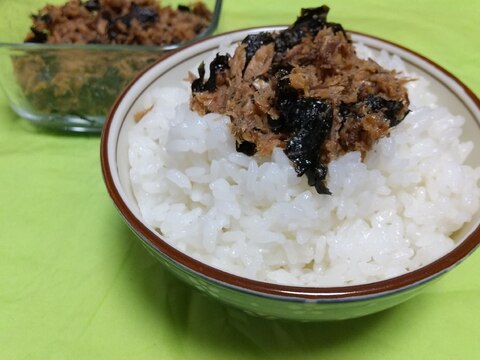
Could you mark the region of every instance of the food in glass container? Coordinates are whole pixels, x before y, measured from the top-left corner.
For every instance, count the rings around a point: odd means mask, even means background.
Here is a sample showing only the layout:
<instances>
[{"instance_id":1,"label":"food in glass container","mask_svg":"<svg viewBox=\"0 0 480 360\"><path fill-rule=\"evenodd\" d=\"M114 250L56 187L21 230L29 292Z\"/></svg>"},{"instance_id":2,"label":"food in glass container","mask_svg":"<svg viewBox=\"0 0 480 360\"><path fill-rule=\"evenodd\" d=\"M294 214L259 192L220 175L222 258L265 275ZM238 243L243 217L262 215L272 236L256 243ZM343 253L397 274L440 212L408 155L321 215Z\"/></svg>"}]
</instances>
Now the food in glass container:
<instances>
[{"instance_id":1,"label":"food in glass container","mask_svg":"<svg viewBox=\"0 0 480 360\"><path fill-rule=\"evenodd\" d=\"M179 5L176 10L169 6L161 6L156 0L69 0L66 4L58 6L52 5L47 5L32 16L33 22L30 33L25 37L25 42L57 44L64 44L68 43L81 44L170 45L190 40L207 28L211 20L212 14L203 2L196 2L189 6Z\"/></svg>"},{"instance_id":2,"label":"food in glass container","mask_svg":"<svg viewBox=\"0 0 480 360\"><path fill-rule=\"evenodd\" d=\"M53 116L76 118L87 121L82 126L88 127L90 122L93 129L100 130L104 117L120 91L134 76L137 72L162 57L168 47L182 44L195 38L209 30L212 20L212 13L203 2L197 2L190 5L164 6L153 0L70 0L62 5L47 5L32 15L32 26L25 38L25 44L35 45L22 52L12 55L14 73L19 86L28 102L27 113L33 113L32 117ZM37 44L46 45L39 48Z\"/></svg>"}]
</instances>

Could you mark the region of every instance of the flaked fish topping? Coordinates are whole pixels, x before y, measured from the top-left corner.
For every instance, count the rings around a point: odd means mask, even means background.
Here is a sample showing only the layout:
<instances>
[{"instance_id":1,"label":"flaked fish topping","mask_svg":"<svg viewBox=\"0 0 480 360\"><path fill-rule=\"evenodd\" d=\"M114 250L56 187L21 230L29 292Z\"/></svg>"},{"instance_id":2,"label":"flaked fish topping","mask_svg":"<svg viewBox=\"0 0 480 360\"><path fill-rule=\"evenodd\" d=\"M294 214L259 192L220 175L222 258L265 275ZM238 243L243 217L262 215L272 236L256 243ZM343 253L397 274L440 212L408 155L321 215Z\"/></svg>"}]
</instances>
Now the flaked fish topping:
<instances>
[{"instance_id":1,"label":"flaked fish topping","mask_svg":"<svg viewBox=\"0 0 480 360\"><path fill-rule=\"evenodd\" d=\"M65 4L57 5L47 5L31 16L33 21L30 31L25 38L25 42L56 44L112 44L135 45L167 45L180 43L194 38L208 27L211 21L212 14L203 2L196 2L188 6L179 4L176 9L169 6L162 6L156 0L68 0Z\"/></svg>"},{"instance_id":2,"label":"flaked fish topping","mask_svg":"<svg viewBox=\"0 0 480 360\"><path fill-rule=\"evenodd\" d=\"M217 113L229 116L231 120L230 128L238 151L251 155L269 156L275 147L281 147L293 164L298 176L307 175L309 186L314 186L319 194L330 194L326 181L329 162L350 151L360 151L363 158L378 139L389 135L390 129L400 123L408 113L409 101L405 83L410 80L399 78L397 72L384 69L372 59L363 60L357 57L351 39L340 24L327 22L328 6L322 6L317 8L303 9L294 24L280 32L264 32L249 35L239 44L233 55L217 55L209 66L210 72L209 78L205 79L205 64L201 64L198 70L198 77L192 79L190 108L200 114Z\"/></svg>"}]
</instances>

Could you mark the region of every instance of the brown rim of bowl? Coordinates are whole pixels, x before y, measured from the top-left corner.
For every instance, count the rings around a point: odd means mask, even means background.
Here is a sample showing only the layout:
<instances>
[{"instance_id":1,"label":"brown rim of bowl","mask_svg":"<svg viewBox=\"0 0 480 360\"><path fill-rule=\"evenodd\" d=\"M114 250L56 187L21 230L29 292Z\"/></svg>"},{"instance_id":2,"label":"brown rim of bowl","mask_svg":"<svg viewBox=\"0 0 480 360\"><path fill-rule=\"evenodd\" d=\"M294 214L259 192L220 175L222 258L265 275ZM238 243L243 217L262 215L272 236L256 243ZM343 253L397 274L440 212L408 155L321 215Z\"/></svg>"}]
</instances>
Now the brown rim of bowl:
<instances>
[{"instance_id":1,"label":"brown rim of bowl","mask_svg":"<svg viewBox=\"0 0 480 360\"><path fill-rule=\"evenodd\" d=\"M173 51L138 74L124 89L113 105L108 115L102 132L100 153L103 177L109 194L120 213L135 232L148 242L151 247L181 267L188 269L206 278L229 287L264 296L289 298L301 301L353 301L365 298L385 295L397 291L405 290L413 286L421 284L440 275L459 263L475 250L480 244L480 225L475 229L468 237L447 254L436 260L418 269L396 277L372 283L339 287L311 287L291 286L274 284L253 280L228 273L205 264L181 252L170 245L149 229L134 215L123 200L114 183L110 169L107 150L108 146L109 132L114 114L125 95L135 82L151 68L185 48L189 48L210 39L245 31L258 31L262 29L271 29L278 26L271 26L242 29L220 34L204 39L180 49ZM358 32L348 32L381 41L401 49L427 62L458 84L480 110L480 101L474 93L454 75L429 59L411 50L387 40Z\"/></svg>"}]
</instances>

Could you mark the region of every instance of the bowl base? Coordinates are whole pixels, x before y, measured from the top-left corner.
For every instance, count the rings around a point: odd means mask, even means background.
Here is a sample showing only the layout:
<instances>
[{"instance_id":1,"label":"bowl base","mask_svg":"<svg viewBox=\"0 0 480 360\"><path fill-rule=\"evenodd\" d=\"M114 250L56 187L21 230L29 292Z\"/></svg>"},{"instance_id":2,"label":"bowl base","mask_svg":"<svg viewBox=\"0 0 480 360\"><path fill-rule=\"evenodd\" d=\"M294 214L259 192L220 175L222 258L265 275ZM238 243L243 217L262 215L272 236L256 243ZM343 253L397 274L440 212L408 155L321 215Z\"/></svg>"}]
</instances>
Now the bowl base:
<instances>
[{"instance_id":1,"label":"bowl base","mask_svg":"<svg viewBox=\"0 0 480 360\"><path fill-rule=\"evenodd\" d=\"M72 114L39 114L31 112L23 108L11 104L11 107L16 114L25 119L36 126L46 129L56 131L91 133L100 133L103 127L105 116L100 115L90 116L84 116Z\"/></svg>"}]
</instances>

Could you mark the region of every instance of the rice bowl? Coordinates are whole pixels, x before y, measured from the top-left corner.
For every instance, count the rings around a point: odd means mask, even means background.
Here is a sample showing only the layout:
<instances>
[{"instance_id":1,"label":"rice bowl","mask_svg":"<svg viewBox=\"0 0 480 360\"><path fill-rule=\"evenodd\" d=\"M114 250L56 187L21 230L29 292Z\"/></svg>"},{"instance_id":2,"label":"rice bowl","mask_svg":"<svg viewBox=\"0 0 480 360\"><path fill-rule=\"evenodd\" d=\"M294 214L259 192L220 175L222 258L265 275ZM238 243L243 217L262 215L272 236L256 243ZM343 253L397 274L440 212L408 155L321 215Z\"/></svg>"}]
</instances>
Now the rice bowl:
<instances>
[{"instance_id":1,"label":"rice bowl","mask_svg":"<svg viewBox=\"0 0 480 360\"><path fill-rule=\"evenodd\" d=\"M376 283L385 292L384 284L392 291L414 280L418 284L437 275L439 270L432 263L453 264L446 254L456 251L464 238L478 228L479 162L472 153L466 165L462 165L473 146L471 139L459 139L464 119L438 107L431 106L437 95L444 104L445 90L429 93L423 80L412 82L410 92L420 94L412 97L413 111L389 138L382 139L362 164L359 154L351 153L331 164L329 182L334 196L328 197L312 193L295 174L282 152L274 152L273 160L253 159L234 152L226 132L228 119L212 114L208 120L192 116L188 109L188 91L180 84L187 70L194 68L215 47L226 44L225 36L211 44L205 44L200 53L184 51L178 64L162 62L163 70L137 88L138 81L126 92L135 95L133 106L119 102L113 110L106 132L121 132L116 155L107 162L119 161L117 184L132 184L121 187L120 198L125 205L116 204L125 217L125 208L132 212L126 219L132 224L131 214L148 229L148 234L133 227L152 248L152 236L161 239L164 254L167 241L169 255L178 266L191 268L192 261L201 265L193 271L204 277L205 263L221 271L209 269L207 277L224 281L223 272L275 285L265 286L286 293L293 287L302 287L302 292L339 294L341 286L347 294L352 288L363 289L361 284ZM402 67L400 58L374 50L373 55L387 66ZM358 51L366 56L379 44L376 40L356 35L371 48L359 45ZM478 136L478 127L474 116L466 119L467 137ZM158 99L163 107L155 107L135 126L134 115L151 106ZM479 239L470 237L467 254L477 245ZM403 50L382 42L382 47L391 48L399 55ZM122 113L121 128L111 122ZM453 100L452 113L464 105ZM130 146L131 173L125 158ZM159 91L157 86L162 83L169 86L168 91ZM408 62L405 73L411 76L412 61ZM415 76L423 79L422 69L415 69ZM438 128L428 126L432 118L437 120ZM185 126L187 121L192 121L192 127ZM460 228L451 238L448 235ZM176 102L181 97L183 105ZM164 171L160 178L157 171Z\"/></svg>"},{"instance_id":2,"label":"rice bowl","mask_svg":"<svg viewBox=\"0 0 480 360\"><path fill-rule=\"evenodd\" d=\"M329 165L331 196L318 194L309 187L305 179L297 177L291 164L281 149L276 148L271 159L257 156L250 157L236 151L228 128L229 118L215 114L200 116L189 109L189 84L184 82L183 87L153 88L144 99L143 109L151 109L132 130L129 137L130 178L144 220L175 247L199 260L222 270L261 281L297 286L343 286L382 280L416 269L444 255L456 245L449 235L460 228L478 210L480 169L462 165L474 146L471 142L459 142L464 119L439 106L425 79L406 72L403 61L382 51L376 59L384 67L400 72L403 77L417 79L407 84L413 111L392 132L391 136L380 140L362 163L359 151L347 154ZM374 58L372 51L360 43L356 51L364 58Z\"/></svg>"}]
</instances>

